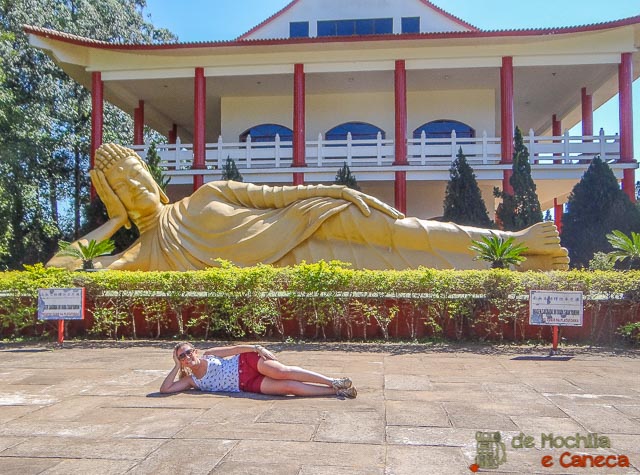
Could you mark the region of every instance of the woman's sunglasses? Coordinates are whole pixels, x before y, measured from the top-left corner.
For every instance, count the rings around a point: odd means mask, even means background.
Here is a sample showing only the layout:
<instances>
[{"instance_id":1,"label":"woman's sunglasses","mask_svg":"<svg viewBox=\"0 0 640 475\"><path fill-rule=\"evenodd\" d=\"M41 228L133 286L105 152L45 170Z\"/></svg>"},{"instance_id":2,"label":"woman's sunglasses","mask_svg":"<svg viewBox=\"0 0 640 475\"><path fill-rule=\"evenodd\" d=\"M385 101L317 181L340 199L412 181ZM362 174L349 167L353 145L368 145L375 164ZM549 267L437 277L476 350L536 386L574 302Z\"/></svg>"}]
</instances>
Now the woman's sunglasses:
<instances>
[{"instance_id":1,"label":"woman's sunglasses","mask_svg":"<svg viewBox=\"0 0 640 475\"><path fill-rule=\"evenodd\" d=\"M178 359L181 361L185 359L187 357L191 356L191 354L196 350L192 348L189 349L178 355Z\"/></svg>"}]
</instances>

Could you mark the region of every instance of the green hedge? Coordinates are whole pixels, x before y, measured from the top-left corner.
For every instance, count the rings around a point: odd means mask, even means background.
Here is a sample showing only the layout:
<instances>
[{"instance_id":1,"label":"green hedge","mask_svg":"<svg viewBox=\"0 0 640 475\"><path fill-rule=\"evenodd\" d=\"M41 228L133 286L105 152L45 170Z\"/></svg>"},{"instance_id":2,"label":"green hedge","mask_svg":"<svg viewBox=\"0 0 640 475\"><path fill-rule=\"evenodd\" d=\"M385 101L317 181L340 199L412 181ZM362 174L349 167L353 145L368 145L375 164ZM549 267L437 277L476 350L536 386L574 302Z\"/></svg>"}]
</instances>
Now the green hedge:
<instances>
[{"instance_id":1,"label":"green hedge","mask_svg":"<svg viewBox=\"0 0 640 475\"><path fill-rule=\"evenodd\" d=\"M276 268L264 265L248 268L237 268L226 262L220 262L220 267L194 272L70 272L57 269L46 269L40 265L26 267L24 271L0 272L0 330L8 338L31 331L41 325L35 320L38 288L61 287L85 287L93 324L89 333L116 338L125 330L134 338L138 336L135 315L142 316L146 325L159 338L169 327L176 327L180 335L226 336L230 337L263 336L270 332L284 335L284 327L294 321L301 337L313 327L317 338L324 338L328 329L335 339L352 338L355 328L366 339L368 329L376 324L384 338L389 338L391 328L401 312L410 338L418 337L418 326L428 327L433 335L442 335L448 328L458 339L467 336L471 327L475 338L501 335L503 323L513 325L513 335L522 334L527 313L529 289L583 291L587 308L598 315L612 314L620 304L636 312L640 300L640 271L619 272L615 271L515 272L506 270L464 271L423 269L402 271L366 271L350 269L348 265L338 262L306 264L285 268Z\"/></svg>"}]
</instances>

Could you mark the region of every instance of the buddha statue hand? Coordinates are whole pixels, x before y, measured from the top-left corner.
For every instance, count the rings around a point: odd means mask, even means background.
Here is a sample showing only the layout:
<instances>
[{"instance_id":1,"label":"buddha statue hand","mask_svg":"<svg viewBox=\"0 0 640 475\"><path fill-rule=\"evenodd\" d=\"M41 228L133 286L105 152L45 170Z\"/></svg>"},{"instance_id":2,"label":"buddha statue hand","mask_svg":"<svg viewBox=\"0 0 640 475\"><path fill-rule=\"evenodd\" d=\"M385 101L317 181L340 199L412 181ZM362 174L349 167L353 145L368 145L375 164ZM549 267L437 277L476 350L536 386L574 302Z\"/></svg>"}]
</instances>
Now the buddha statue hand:
<instances>
[{"instance_id":1,"label":"buddha statue hand","mask_svg":"<svg viewBox=\"0 0 640 475\"><path fill-rule=\"evenodd\" d=\"M131 223L126 209L122 202L110 186L103 172L95 169L89 172L93 184L96 189L97 193L103 202L107 210L108 215L110 219L129 229L131 228Z\"/></svg>"},{"instance_id":2,"label":"buddha statue hand","mask_svg":"<svg viewBox=\"0 0 640 475\"><path fill-rule=\"evenodd\" d=\"M354 204L359 208L363 215L370 216L371 212L370 208L373 208L395 219L402 219L406 216L398 210L381 201L374 197L353 189L346 187L342 188L341 198Z\"/></svg>"}]
</instances>

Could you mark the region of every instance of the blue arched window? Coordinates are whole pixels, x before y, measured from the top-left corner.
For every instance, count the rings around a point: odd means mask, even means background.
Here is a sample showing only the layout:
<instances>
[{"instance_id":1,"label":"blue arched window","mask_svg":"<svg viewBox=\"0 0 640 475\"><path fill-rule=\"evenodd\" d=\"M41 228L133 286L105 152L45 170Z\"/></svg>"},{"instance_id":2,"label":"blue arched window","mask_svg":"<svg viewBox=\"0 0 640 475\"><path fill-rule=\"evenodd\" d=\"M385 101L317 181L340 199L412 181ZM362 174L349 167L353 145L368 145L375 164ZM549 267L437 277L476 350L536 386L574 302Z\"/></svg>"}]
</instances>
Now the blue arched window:
<instances>
[{"instance_id":1,"label":"blue arched window","mask_svg":"<svg viewBox=\"0 0 640 475\"><path fill-rule=\"evenodd\" d=\"M280 137L280 141L292 141L293 134L292 130L284 126L276 124L262 124L253 126L242 133L239 137L240 142L247 142L247 136L250 135L252 142L274 142L277 133Z\"/></svg>"},{"instance_id":2,"label":"blue arched window","mask_svg":"<svg viewBox=\"0 0 640 475\"><path fill-rule=\"evenodd\" d=\"M426 123L417 128L413 132L413 139L419 139L423 130L427 138L447 138L451 136L452 130L455 130L457 138L471 138L475 137L475 130L466 124L458 121L445 119L441 120L437 120Z\"/></svg>"},{"instance_id":3,"label":"blue arched window","mask_svg":"<svg viewBox=\"0 0 640 475\"><path fill-rule=\"evenodd\" d=\"M381 138L385 139L385 132L380 128L368 123L360 122L347 122L334 127L325 133L325 140L347 140L347 135L350 131L353 140L357 140L376 139L379 131L381 134Z\"/></svg>"}]
</instances>

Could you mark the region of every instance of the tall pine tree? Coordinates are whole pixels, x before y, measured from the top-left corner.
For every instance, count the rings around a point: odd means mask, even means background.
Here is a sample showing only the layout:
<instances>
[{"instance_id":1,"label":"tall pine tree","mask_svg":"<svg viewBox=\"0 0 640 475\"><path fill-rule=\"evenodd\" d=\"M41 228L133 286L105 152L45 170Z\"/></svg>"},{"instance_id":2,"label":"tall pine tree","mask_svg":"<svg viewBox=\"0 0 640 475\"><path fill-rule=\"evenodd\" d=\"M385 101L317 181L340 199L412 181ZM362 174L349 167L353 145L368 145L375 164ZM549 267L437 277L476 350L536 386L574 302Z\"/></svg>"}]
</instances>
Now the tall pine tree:
<instances>
[{"instance_id":1,"label":"tall pine tree","mask_svg":"<svg viewBox=\"0 0 640 475\"><path fill-rule=\"evenodd\" d=\"M344 185L349 188L360 191L360 187L357 183L357 179L351 172L346 162L344 162L342 167L338 171L336 175L334 183L340 185Z\"/></svg>"},{"instance_id":2,"label":"tall pine tree","mask_svg":"<svg viewBox=\"0 0 640 475\"><path fill-rule=\"evenodd\" d=\"M452 163L450 170L450 178L446 190L444 205L444 209L443 220L453 222L462 225L466 225L489 228L494 226L488 215L485 203L483 199L474 173L471 167L468 163L461 147L456 158Z\"/></svg>"},{"instance_id":3,"label":"tall pine tree","mask_svg":"<svg viewBox=\"0 0 640 475\"><path fill-rule=\"evenodd\" d=\"M602 161L600 157L595 157L580 181L573 189L567 203L567 211L563 216L562 246L568 248L572 267L586 267L596 251L608 252L613 249L605 236L613 230L619 230L625 234L629 235L631 231L640 232L640 212L621 189L615 176L607 163Z\"/></svg>"},{"instance_id":4,"label":"tall pine tree","mask_svg":"<svg viewBox=\"0 0 640 475\"><path fill-rule=\"evenodd\" d=\"M510 178L510 183L513 190L513 196L494 187L494 196L502 198L502 202L498 207L496 214L497 219L505 230L514 231L521 230L534 224L543 221L541 206L536 191L536 186L532 178L528 150L524 143L520 129L516 127L514 139L514 150L512 168L512 174Z\"/></svg>"}]
</instances>

